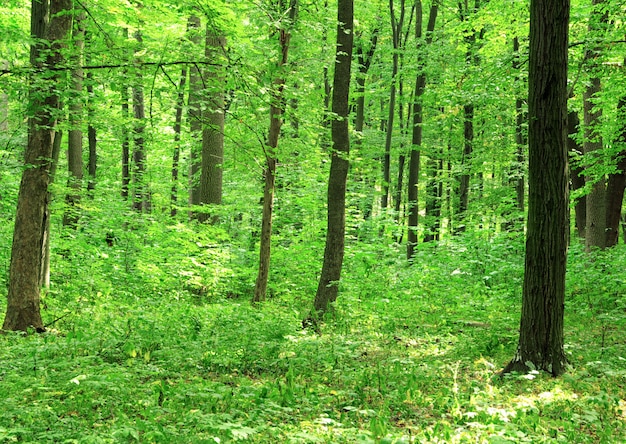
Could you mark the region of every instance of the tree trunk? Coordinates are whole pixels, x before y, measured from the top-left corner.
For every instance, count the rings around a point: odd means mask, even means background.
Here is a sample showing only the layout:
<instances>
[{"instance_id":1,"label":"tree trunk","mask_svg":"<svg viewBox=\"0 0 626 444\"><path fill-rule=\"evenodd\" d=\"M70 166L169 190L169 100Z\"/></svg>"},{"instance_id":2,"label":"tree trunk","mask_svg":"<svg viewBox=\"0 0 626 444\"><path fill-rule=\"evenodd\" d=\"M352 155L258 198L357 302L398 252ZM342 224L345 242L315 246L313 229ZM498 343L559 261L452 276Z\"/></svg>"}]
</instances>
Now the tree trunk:
<instances>
[{"instance_id":1,"label":"tree trunk","mask_svg":"<svg viewBox=\"0 0 626 444\"><path fill-rule=\"evenodd\" d=\"M131 177L133 188L133 208L139 212L149 212L149 198L145 181L146 158L145 137L145 112L143 82L143 75L140 67L135 70L135 76L132 88L133 114L134 118L133 129L133 141L134 143L132 157L132 177ZM143 45L143 39L141 31L137 30L134 35L140 49Z\"/></svg>"},{"instance_id":2,"label":"tree trunk","mask_svg":"<svg viewBox=\"0 0 626 444\"><path fill-rule=\"evenodd\" d=\"M218 35L216 30L207 25L205 53L207 60L211 60L212 66L204 76L206 88L206 108L203 114L202 149L201 160L200 187L200 204L220 205L222 201L223 161L224 153L224 124L225 120L224 97L224 66L215 66L221 63L225 49L225 37ZM198 221L215 223L219 220L217 216L211 216L208 211L203 211L198 214Z\"/></svg>"},{"instance_id":3,"label":"tree trunk","mask_svg":"<svg viewBox=\"0 0 626 444\"><path fill-rule=\"evenodd\" d=\"M424 93L426 83L425 62L424 46L431 43L438 10L438 0L433 0L430 10L425 39L422 36L423 10L421 0L416 0L416 25L415 32L418 52L416 65L418 69L414 93L414 103L412 108L413 116L412 145L409 160L409 168L407 197L408 201L407 208L408 223L407 244L407 259L412 260L418 240L417 232L418 220L418 185L420 162L420 152L422 140L422 126L423 116L422 97Z\"/></svg>"},{"instance_id":4,"label":"tree trunk","mask_svg":"<svg viewBox=\"0 0 626 444\"><path fill-rule=\"evenodd\" d=\"M59 76L45 69L60 65L62 60L61 43L71 27L72 19L70 13L62 13L72 9L72 0L51 0L49 11L45 2L33 0L31 12L31 36L39 41L46 40L49 44L49 52L44 61L40 61L42 43L34 43L31 49L31 63L34 68L42 68L42 75L32 84L39 84L37 90L31 90L29 99L30 103L28 108L35 113L29 119L28 141L25 153L25 164L19 189L9 273L9 280L7 300L7 309L2 330L18 330L25 331L31 327L40 332L45 330L40 311L40 298L41 270L48 201L48 187L56 120L55 113L59 106L58 85ZM46 26L48 11L51 18L50 23Z\"/></svg>"},{"instance_id":5,"label":"tree trunk","mask_svg":"<svg viewBox=\"0 0 626 444\"><path fill-rule=\"evenodd\" d=\"M97 136L96 127L94 126L95 118L95 106L96 106L93 86L94 82L93 73L91 70L87 72L86 79L87 79L86 88L88 95L87 109L88 133L88 179L87 189L91 197L96 185L97 161ZM86 40L89 44L90 34L86 34Z\"/></svg>"},{"instance_id":6,"label":"tree trunk","mask_svg":"<svg viewBox=\"0 0 626 444\"><path fill-rule=\"evenodd\" d=\"M327 193L327 230L323 264L320 278L314 302L313 312L303 321L303 325L317 325L318 321L328 309L329 305L336 300L343 262L345 239L345 204L347 175L349 167L349 155L350 143L348 122L351 63L353 44L353 0L338 0L337 10L338 14L335 67L333 84L332 107L334 117L331 128L333 144L331 154L331 163Z\"/></svg>"},{"instance_id":7,"label":"tree trunk","mask_svg":"<svg viewBox=\"0 0 626 444\"><path fill-rule=\"evenodd\" d=\"M621 217L622 204L626 185L626 148L612 159L617 163L617 172L609 175L607 186L606 221L606 247L611 247L617 245L619 236L619 228ZM616 142L624 146L626 143L626 97L623 97L619 100L617 114L619 119L622 123L621 133L618 136Z\"/></svg>"},{"instance_id":8,"label":"tree trunk","mask_svg":"<svg viewBox=\"0 0 626 444\"><path fill-rule=\"evenodd\" d=\"M8 94L3 90L0 94L0 131L7 132L9 128L8 121L8 105L9 107ZM10 67L7 60L2 60L0 63L0 68L6 70Z\"/></svg>"},{"instance_id":9,"label":"tree trunk","mask_svg":"<svg viewBox=\"0 0 626 444\"><path fill-rule=\"evenodd\" d=\"M579 123L580 125L578 114L575 110L568 113L568 137L567 144L571 159L582 154L582 148L576 138L578 131ZM586 195L578 198L575 204L575 224L577 233L580 239L585 239L586 217ZM578 161L571 162L570 172L571 186L573 191L583 188L585 184L584 170Z\"/></svg>"},{"instance_id":10,"label":"tree trunk","mask_svg":"<svg viewBox=\"0 0 626 444\"><path fill-rule=\"evenodd\" d=\"M190 67L189 80L188 113L188 118L190 126L190 136L192 141L199 140L202 129L202 109L201 98L203 86L203 81L198 66L195 64ZM201 152L198 146L193 144L190 151L189 176L189 205L195 206L200 204L200 183L201 161ZM187 30L190 42L194 48L199 48L201 43L200 26L200 18L192 15L188 18ZM192 209L189 213L189 217L193 219L197 218L197 214Z\"/></svg>"},{"instance_id":11,"label":"tree trunk","mask_svg":"<svg viewBox=\"0 0 626 444\"><path fill-rule=\"evenodd\" d=\"M562 374L566 368L563 329L566 260L569 234L569 227L567 133L567 81L569 0L531 0L530 12L529 99L529 184L528 217L522 308L518 349L512 361L504 368L503 373L515 371L544 370L555 376Z\"/></svg>"},{"instance_id":12,"label":"tree trunk","mask_svg":"<svg viewBox=\"0 0 626 444\"><path fill-rule=\"evenodd\" d=\"M182 117L184 105L184 92L187 75L187 70L185 66L182 67L180 76L177 95L175 110L174 137L174 142L172 162L172 179L170 201L170 215L174 218L177 214L178 184L180 149L180 145L182 122Z\"/></svg>"},{"instance_id":13,"label":"tree trunk","mask_svg":"<svg viewBox=\"0 0 626 444\"><path fill-rule=\"evenodd\" d=\"M583 95L584 131L583 150L588 161L593 161L594 164L602 164L602 142L601 129L602 107L593 102L599 97L601 89L601 82L597 72L598 66L596 59L600 51L599 47L593 47L586 50L585 59L589 64L592 73ZM591 177L588 173L585 177L586 183L591 184L591 188L586 199L586 215L585 246L587 251L596 248L605 249L607 236L606 232L607 210L606 177L602 175L598 177ZM597 34L607 20L607 13L599 5L603 4L605 0L592 0L594 8L591 14L588 31L590 35Z\"/></svg>"},{"instance_id":14,"label":"tree trunk","mask_svg":"<svg viewBox=\"0 0 626 444\"><path fill-rule=\"evenodd\" d=\"M281 25L279 32L279 41L281 52L281 57L276 64L278 76L273 80L272 97L270 108L270 124L268 135L267 145L265 149L266 165L264 172L265 178L263 201L263 208L258 271L253 299L255 303L265 300L270 267L272 225L275 181L277 161L277 149L285 108L284 88L286 81L284 77L288 58L288 54L292 28L295 22L297 10L297 0L290 0L287 23Z\"/></svg>"},{"instance_id":15,"label":"tree trunk","mask_svg":"<svg viewBox=\"0 0 626 444\"><path fill-rule=\"evenodd\" d=\"M63 217L63 225L76 230L79 218L79 207L83 177L83 134L82 130L83 114L82 96L83 92L83 72L82 65L84 49L85 28L84 21L86 16L82 13L76 16L74 23L74 34L73 38L74 48L73 62L79 67L71 72L72 94L69 105L69 124L67 157L68 161L68 186L65 198L66 205Z\"/></svg>"}]
</instances>

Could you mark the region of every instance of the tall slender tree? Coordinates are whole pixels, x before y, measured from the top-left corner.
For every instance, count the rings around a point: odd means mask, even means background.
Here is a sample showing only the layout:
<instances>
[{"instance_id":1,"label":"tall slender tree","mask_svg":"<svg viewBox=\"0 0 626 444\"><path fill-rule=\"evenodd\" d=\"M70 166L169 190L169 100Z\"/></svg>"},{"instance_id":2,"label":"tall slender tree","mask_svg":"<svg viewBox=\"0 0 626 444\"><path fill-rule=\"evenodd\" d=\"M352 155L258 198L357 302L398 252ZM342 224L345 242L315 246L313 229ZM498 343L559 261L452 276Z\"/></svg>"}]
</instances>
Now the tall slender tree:
<instances>
[{"instance_id":1,"label":"tall slender tree","mask_svg":"<svg viewBox=\"0 0 626 444\"><path fill-rule=\"evenodd\" d=\"M63 60L61 51L62 41L70 30L72 22L72 0L50 0L49 5L46 1L32 0L31 17L31 35L33 39L30 56L31 65L35 68L32 80L29 101L33 114L28 121L28 139L25 154L25 164L19 189L8 281L7 308L2 330L26 330L32 327L37 331L45 331L40 311L40 291L44 240L46 236L46 221L48 202L48 188L55 129L59 105L59 72L52 69L58 66Z\"/></svg>"},{"instance_id":2,"label":"tall slender tree","mask_svg":"<svg viewBox=\"0 0 626 444\"><path fill-rule=\"evenodd\" d=\"M276 63L277 76L273 80L270 109L270 122L265 152L266 164L264 170L265 181L263 199L263 209L259 258L259 267L255 287L253 302L259 302L265 299L266 295L269 273L271 250L271 244L275 181L277 162L277 150L285 109L284 89L286 84L285 71L288 59L289 48L291 37L291 30L295 22L297 11L297 0L291 0L287 6L282 0L278 2L278 13L282 16L286 14L287 20L282 20L278 34L278 38L280 50L279 57Z\"/></svg>"},{"instance_id":3,"label":"tall slender tree","mask_svg":"<svg viewBox=\"0 0 626 444\"><path fill-rule=\"evenodd\" d=\"M416 76L412 121L413 127L412 131L411 150L409 160L408 188L407 192L408 206L407 259L412 260L418 240L417 230L419 213L418 202L418 187L420 164L420 153L422 141L423 106L422 102L426 84L426 56L425 52L426 48L433 41L433 33L438 12L439 0L432 0L426 32L423 31L423 6L421 0L416 0L416 22L415 33L417 44L417 63L418 71Z\"/></svg>"},{"instance_id":4,"label":"tall slender tree","mask_svg":"<svg viewBox=\"0 0 626 444\"><path fill-rule=\"evenodd\" d=\"M519 342L516 354L508 365L504 368L503 373L515 371L543 370L557 377L566 370L563 330L566 260L569 237L569 182L567 147L567 76L568 54L569 0L530 0L530 38L528 99L529 127L529 185L528 214L522 308Z\"/></svg>"},{"instance_id":5,"label":"tall slender tree","mask_svg":"<svg viewBox=\"0 0 626 444\"><path fill-rule=\"evenodd\" d=\"M320 278L311 314L303 321L303 326L312 325L316 326L320 318L328 309L330 304L336 300L343 262L345 242L345 209L347 177L349 166L350 137L348 124L350 79L351 75L351 63L353 47L353 21L354 17L353 0L338 0L336 52L332 96L332 111L334 116L331 128L332 135L331 162L327 192L327 230L323 264Z\"/></svg>"}]
</instances>

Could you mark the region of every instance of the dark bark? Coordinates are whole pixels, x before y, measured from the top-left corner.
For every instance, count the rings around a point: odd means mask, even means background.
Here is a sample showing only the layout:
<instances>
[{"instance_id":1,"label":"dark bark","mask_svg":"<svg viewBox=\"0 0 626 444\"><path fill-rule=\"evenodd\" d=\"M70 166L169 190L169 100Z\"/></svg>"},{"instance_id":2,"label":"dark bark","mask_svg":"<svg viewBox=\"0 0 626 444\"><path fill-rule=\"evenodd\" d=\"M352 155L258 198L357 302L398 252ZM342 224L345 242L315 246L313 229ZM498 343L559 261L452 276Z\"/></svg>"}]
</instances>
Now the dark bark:
<instances>
[{"instance_id":1,"label":"dark bark","mask_svg":"<svg viewBox=\"0 0 626 444\"><path fill-rule=\"evenodd\" d=\"M285 109L284 87L286 83L284 70L288 60L288 54L292 28L295 21L297 10L297 0L290 0L287 23L283 24L278 32L281 58L276 62L278 76L273 80L272 99L270 110L270 124L267 143L265 148L266 164L264 172L265 180L263 202L263 210L259 258L259 267L255 287L253 302L259 302L265 300L269 275L269 270L271 254L271 241L275 183L277 160L277 150Z\"/></svg>"},{"instance_id":2,"label":"dark bark","mask_svg":"<svg viewBox=\"0 0 626 444\"><path fill-rule=\"evenodd\" d=\"M569 0L530 0L530 19L529 92L529 184L528 217L522 308L518 348L513 360L504 368L503 373L517 371L542 370L557 376L566 371L563 330L566 260L569 235L569 220L567 136L567 83Z\"/></svg>"},{"instance_id":3,"label":"dark bark","mask_svg":"<svg viewBox=\"0 0 626 444\"><path fill-rule=\"evenodd\" d=\"M313 312L302 324L307 325L318 321L328 309L329 305L336 300L343 262L345 239L345 204L347 175L349 167L349 155L350 143L348 122L351 63L353 44L353 0L338 0L336 60L333 84L332 109L333 113L336 117L332 122L332 138L331 163L327 193L327 230L323 264L317 291L315 296Z\"/></svg>"},{"instance_id":4,"label":"dark bark","mask_svg":"<svg viewBox=\"0 0 626 444\"><path fill-rule=\"evenodd\" d=\"M622 205L626 183L626 97L622 97L618 104L618 118L623 122L620 134L618 136L616 142L624 147L613 159L617 165L617 172L609 175L607 186L606 218L606 247L611 247L617 245L619 236L619 228L621 217Z\"/></svg>"},{"instance_id":5,"label":"dark bark","mask_svg":"<svg viewBox=\"0 0 626 444\"><path fill-rule=\"evenodd\" d=\"M577 138L578 128L580 123L577 111L570 111L568 114L568 138L567 142L570 155L570 160L582 154L582 147L578 142ZM582 239L585 239L586 216L586 195L578 198L575 204L575 225L578 236ZM571 190L575 191L584 187L585 183L584 170L578 161L574 161L570 163L570 170Z\"/></svg>"},{"instance_id":6,"label":"dark bark","mask_svg":"<svg viewBox=\"0 0 626 444\"><path fill-rule=\"evenodd\" d=\"M432 42L434 28L438 11L439 0L433 0L430 11L425 38L423 36L423 10L421 0L416 0L416 23L415 34L417 42L417 71L414 93L414 102L412 107L413 121L411 148L409 159L409 168L407 190L407 213L408 221L407 244L407 259L412 260L418 240L417 232L418 222L418 185L420 162L420 153L422 141L422 130L423 114L422 97L424 93L426 83L425 62L425 46Z\"/></svg>"},{"instance_id":7,"label":"dark bark","mask_svg":"<svg viewBox=\"0 0 626 444\"><path fill-rule=\"evenodd\" d=\"M87 101L87 116L88 156L88 163L87 167L88 175L88 180L87 189L91 197L96 185L97 167L97 131L94 125L95 119L95 106L96 106L93 87L94 81L92 71L88 71L86 75L86 88L88 96ZM89 44L90 34L86 33L86 42Z\"/></svg>"},{"instance_id":8,"label":"dark bark","mask_svg":"<svg viewBox=\"0 0 626 444\"><path fill-rule=\"evenodd\" d=\"M121 97L121 111L123 123L121 129L122 133L121 137L122 159L121 195L124 200L128 200L131 179L130 178L130 133L129 129L130 119L130 109L129 87L127 82L128 76L128 72L125 70L120 93ZM124 37L128 40L128 29L124 27L123 32Z\"/></svg>"},{"instance_id":9,"label":"dark bark","mask_svg":"<svg viewBox=\"0 0 626 444\"><path fill-rule=\"evenodd\" d=\"M45 330L40 311L40 291L43 253L48 201L48 190L57 111L59 106L58 85L58 74L46 72L46 68L58 65L62 62L61 43L70 29L72 21L71 15L61 13L72 9L72 0L51 0L49 10L46 3L33 0L31 12L31 34L37 41L46 39L49 44L49 49L45 54L41 51L45 45L34 44L31 48L31 64L36 68L42 68L39 72L37 80L37 90L31 90L29 108L34 111L28 122L28 139L25 155L25 164L19 189L9 273L9 281L7 299L7 309L2 330L18 330L25 331L31 327L40 332ZM49 11L50 21L46 27L46 18Z\"/></svg>"},{"instance_id":10,"label":"dark bark","mask_svg":"<svg viewBox=\"0 0 626 444\"><path fill-rule=\"evenodd\" d=\"M175 109L174 136L174 146L172 160L172 179L170 199L170 215L174 218L177 214L178 186L180 150L183 108L184 108L184 93L187 75L187 67L182 67L178 87Z\"/></svg>"}]
</instances>

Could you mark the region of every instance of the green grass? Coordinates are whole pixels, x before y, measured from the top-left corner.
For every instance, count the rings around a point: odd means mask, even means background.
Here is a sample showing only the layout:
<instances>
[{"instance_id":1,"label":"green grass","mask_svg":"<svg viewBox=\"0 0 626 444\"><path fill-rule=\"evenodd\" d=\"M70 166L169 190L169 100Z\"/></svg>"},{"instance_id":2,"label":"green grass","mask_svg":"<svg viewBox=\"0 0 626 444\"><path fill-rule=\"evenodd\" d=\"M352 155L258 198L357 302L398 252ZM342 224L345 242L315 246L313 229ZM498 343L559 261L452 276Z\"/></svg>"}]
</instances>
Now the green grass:
<instances>
[{"instance_id":1,"label":"green grass","mask_svg":"<svg viewBox=\"0 0 626 444\"><path fill-rule=\"evenodd\" d=\"M502 235L489 239L473 233L437 246L421 245L414 266L406 266L402 251L392 244L374 247L351 243L348 248L340 297L319 335L300 330L301 320L310 307L321 250L319 243L275 244L272 274L272 297L258 309L248 304L257 252L235 247L220 230L142 221L144 225L119 233L117 245L110 249L88 230L56 241L52 289L44 298L44 320L53 324L45 335L0 334L0 443L209 443L238 441L256 443L516 442L613 443L626 441L626 372L624 246L591 260L575 244L571 250L566 316L566 341L571 367L566 375L556 379L544 374L515 375L500 379L495 374L515 353L520 307L523 254L523 240Z\"/></svg>"}]
</instances>

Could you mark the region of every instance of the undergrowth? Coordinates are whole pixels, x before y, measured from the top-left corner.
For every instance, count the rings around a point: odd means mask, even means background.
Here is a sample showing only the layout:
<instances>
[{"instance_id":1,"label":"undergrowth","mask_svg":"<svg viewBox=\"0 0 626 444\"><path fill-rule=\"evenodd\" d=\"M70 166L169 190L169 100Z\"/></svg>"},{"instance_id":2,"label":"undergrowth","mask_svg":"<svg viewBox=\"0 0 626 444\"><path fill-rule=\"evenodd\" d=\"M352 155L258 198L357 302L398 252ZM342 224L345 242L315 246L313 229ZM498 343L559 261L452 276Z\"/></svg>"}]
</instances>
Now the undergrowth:
<instances>
[{"instance_id":1,"label":"undergrowth","mask_svg":"<svg viewBox=\"0 0 626 444\"><path fill-rule=\"evenodd\" d=\"M313 227L298 234L308 242L277 243L274 251L270 300L256 308L248 303L254 279L255 249L237 246L220 228L168 225L145 218L134 226L96 226L56 240L53 255L53 285L43 299L43 315L50 329L43 335L0 334L0 442L57 443L203 443L228 442L275 443L544 442L615 443L626 440L626 375L624 247L590 257L575 243L570 253L566 315L566 343L570 367L566 375L556 379L542 373L496 377L497 373L514 354L517 341L523 269L523 240L506 234L489 237L470 233L441 243L420 245L414 263L409 266L397 244L369 246L354 242L348 245L340 296L319 335L301 329L301 319L310 308L321 257L321 240ZM115 230L115 244L110 247L92 233Z\"/></svg>"}]
</instances>

